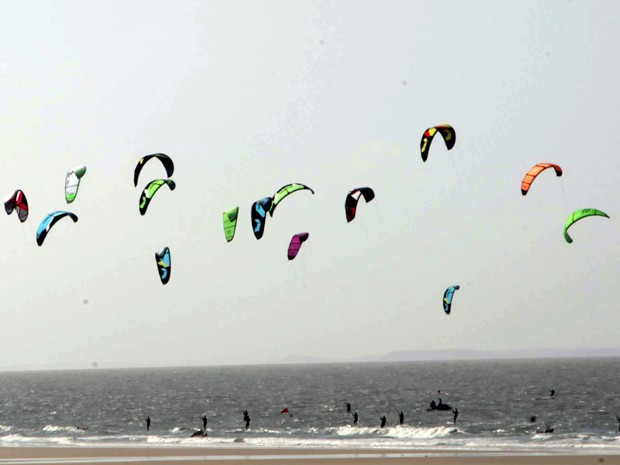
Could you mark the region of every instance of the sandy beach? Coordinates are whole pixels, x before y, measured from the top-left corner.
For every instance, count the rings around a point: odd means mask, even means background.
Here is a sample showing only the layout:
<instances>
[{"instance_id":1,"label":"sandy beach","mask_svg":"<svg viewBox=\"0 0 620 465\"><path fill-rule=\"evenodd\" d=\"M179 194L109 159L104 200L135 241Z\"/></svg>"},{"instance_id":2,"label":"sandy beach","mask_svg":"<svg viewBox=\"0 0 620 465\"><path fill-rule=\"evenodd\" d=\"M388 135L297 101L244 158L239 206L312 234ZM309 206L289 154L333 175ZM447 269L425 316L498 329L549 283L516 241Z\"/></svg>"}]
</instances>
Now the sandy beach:
<instances>
[{"instance_id":1,"label":"sandy beach","mask_svg":"<svg viewBox=\"0 0 620 465\"><path fill-rule=\"evenodd\" d=\"M102 463L131 464L144 462L162 464L176 464L180 463L197 464L246 464L257 461L264 465L301 464L332 465L332 464L349 465L361 463L368 465L388 463L403 464L466 465L477 464L500 465L557 465L620 464L620 455L597 454L573 455L566 453L539 455L535 453L416 450L346 450L290 449L208 448L140 448L112 447L108 448L30 447L0 447L0 465L69 464L73 465Z\"/></svg>"}]
</instances>

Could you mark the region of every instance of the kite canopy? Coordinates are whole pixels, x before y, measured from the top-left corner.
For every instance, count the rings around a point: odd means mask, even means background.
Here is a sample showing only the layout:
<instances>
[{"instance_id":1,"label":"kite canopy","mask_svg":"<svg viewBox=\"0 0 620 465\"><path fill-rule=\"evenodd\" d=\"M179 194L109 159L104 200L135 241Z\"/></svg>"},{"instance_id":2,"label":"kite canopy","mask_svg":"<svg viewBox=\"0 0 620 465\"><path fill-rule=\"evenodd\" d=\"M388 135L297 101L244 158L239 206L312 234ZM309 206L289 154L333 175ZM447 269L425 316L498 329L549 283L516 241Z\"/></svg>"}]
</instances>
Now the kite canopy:
<instances>
[{"instance_id":1,"label":"kite canopy","mask_svg":"<svg viewBox=\"0 0 620 465\"><path fill-rule=\"evenodd\" d=\"M288 249L288 259L293 260L297 255L301 247L302 243L306 241L309 237L309 233L303 232L304 233L295 234L291 239Z\"/></svg>"},{"instance_id":2,"label":"kite canopy","mask_svg":"<svg viewBox=\"0 0 620 465\"><path fill-rule=\"evenodd\" d=\"M5 210L8 216L15 210L17 211L17 215L21 223L25 222L28 217L28 203L25 195L22 190L17 190L7 198L4 203Z\"/></svg>"},{"instance_id":3,"label":"kite canopy","mask_svg":"<svg viewBox=\"0 0 620 465\"><path fill-rule=\"evenodd\" d=\"M235 207L231 209L223 212L223 219L224 231L227 242L232 241L235 235L239 207Z\"/></svg>"},{"instance_id":4,"label":"kite canopy","mask_svg":"<svg viewBox=\"0 0 620 465\"><path fill-rule=\"evenodd\" d=\"M148 206L156 192L164 185L168 185L169 188L172 192L176 187L175 182L170 179L159 179L150 182L144 189L142 193L140 198L139 209L141 215L145 215L148 208Z\"/></svg>"},{"instance_id":5,"label":"kite canopy","mask_svg":"<svg viewBox=\"0 0 620 465\"><path fill-rule=\"evenodd\" d=\"M255 237L258 240L262 238L264 231L266 220L266 213L270 210L272 203L272 197L266 197L253 203L251 209L251 214L252 226Z\"/></svg>"},{"instance_id":6,"label":"kite canopy","mask_svg":"<svg viewBox=\"0 0 620 465\"><path fill-rule=\"evenodd\" d=\"M452 302L455 291L460 289L460 285L456 285L448 287L444 293L443 300L443 305L444 311L446 314L450 314L451 310Z\"/></svg>"},{"instance_id":7,"label":"kite canopy","mask_svg":"<svg viewBox=\"0 0 620 465\"><path fill-rule=\"evenodd\" d=\"M545 170L549 168L553 168L556 172L556 176L559 177L563 174L561 167L559 165L548 163L539 163L530 169L526 174L522 182L521 191L524 196L528 193L531 185L539 174Z\"/></svg>"},{"instance_id":8,"label":"kite canopy","mask_svg":"<svg viewBox=\"0 0 620 465\"><path fill-rule=\"evenodd\" d=\"M69 171L66 176L65 187L65 196L67 204L72 203L75 199L77 195L79 188L81 178L85 175L86 171L86 166L82 165Z\"/></svg>"},{"instance_id":9,"label":"kite canopy","mask_svg":"<svg viewBox=\"0 0 620 465\"><path fill-rule=\"evenodd\" d=\"M45 240L47 235L51 229L58 221L67 216L68 216L72 219L74 223L78 221L78 217L74 213L66 211L56 211L47 215L41 222L36 233L36 240L38 245L41 246Z\"/></svg>"},{"instance_id":10,"label":"kite canopy","mask_svg":"<svg viewBox=\"0 0 620 465\"><path fill-rule=\"evenodd\" d=\"M157 158L161 162L165 169L169 179L173 175L174 171L174 164L172 160L168 155L161 153L156 153L154 154L146 155L139 160L135 168L134 173L134 186L137 186L138 181L140 173L143 167L149 160L153 158Z\"/></svg>"},{"instance_id":11,"label":"kite canopy","mask_svg":"<svg viewBox=\"0 0 620 465\"><path fill-rule=\"evenodd\" d=\"M564 230L564 236L565 240L569 243L573 242L572 238L568 235L568 230L573 224L582 219L592 216L600 216L610 218L607 214L600 210L596 209L581 209L573 212L568 218L565 225Z\"/></svg>"},{"instance_id":12,"label":"kite canopy","mask_svg":"<svg viewBox=\"0 0 620 465\"><path fill-rule=\"evenodd\" d=\"M304 184L296 183L292 183L284 186L279 189L273 197L271 207L269 211L270 216L273 216L273 213L280 202L289 195L295 192L302 190L309 190L314 195L314 190Z\"/></svg>"},{"instance_id":13,"label":"kite canopy","mask_svg":"<svg viewBox=\"0 0 620 465\"><path fill-rule=\"evenodd\" d=\"M366 202L367 203L371 201L375 198L374 191L369 187L362 187L351 190L347 195L345 201L345 211L347 222L351 222L355 218L357 206L359 200L362 195Z\"/></svg>"},{"instance_id":14,"label":"kite canopy","mask_svg":"<svg viewBox=\"0 0 620 465\"><path fill-rule=\"evenodd\" d=\"M447 150L451 150L454 146L456 138L456 134L454 128L448 124L443 124L428 128L424 133L420 145L421 155L423 162L427 161L431 143L436 133L439 132L442 136L446 145Z\"/></svg>"},{"instance_id":15,"label":"kite canopy","mask_svg":"<svg viewBox=\"0 0 620 465\"><path fill-rule=\"evenodd\" d=\"M170 278L171 270L171 256L169 247L164 247L159 253L155 252L155 258L157 266L159 273L160 279L163 285L167 284Z\"/></svg>"}]
</instances>

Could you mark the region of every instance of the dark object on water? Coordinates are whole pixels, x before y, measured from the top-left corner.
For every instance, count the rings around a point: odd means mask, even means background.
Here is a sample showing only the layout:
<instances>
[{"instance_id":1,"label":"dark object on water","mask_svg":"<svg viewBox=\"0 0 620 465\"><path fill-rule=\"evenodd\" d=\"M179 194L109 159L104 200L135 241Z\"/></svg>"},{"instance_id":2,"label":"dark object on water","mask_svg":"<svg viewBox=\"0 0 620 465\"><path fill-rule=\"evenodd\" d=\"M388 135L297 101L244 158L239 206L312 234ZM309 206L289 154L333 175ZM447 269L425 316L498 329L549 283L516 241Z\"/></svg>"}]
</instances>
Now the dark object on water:
<instances>
[{"instance_id":1,"label":"dark object on water","mask_svg":"<svg viewBox=\"0 0 620 465\"><path fill-rule=\"evenodd\" d=\"M358 414L356 411L353 415L353 426L358 426L358 421L359 419Z\"/></svg>"},{"instance_id":2,"label":"dark object on water","mask_svg":"<svg viewBox=\"0 0 620 465\"><path fill-rule=\"evenodd\" d=\"M449 404L445 404L440 400L440 404L437 404L433 401L431 401L430 406L427 410L428 411L432 411L436 410L443 411L451 411L452 409L450 405Z\"/></svg>"},{"instance_id":3,"label":"dark object on water","mask_svg":"<svg viewBox=\"0 0 620 465\"><path fill-rule=\"evenodd\" d=\"M207 437L207 432L202 430L200 430L193 432L191 435L191 437Z\"/></svg>"},{"instance_id":4,"label":"dark object on water","mask_svg":"<svg viewBox=\"0 0 620 465\"><path fill-rule=\"evenodd\" d=\"M539 428L536 431L537 434L553 433L554 432L554 428L550 427L552 426L547 425L545 430L544 431Z\"/></svg>"},{"instance_id":5,"label":"dark object on water","mask_svg":"<svg viewBox=\"0 0 620 465\"><path fill-rule=\"evenodd\" d=\"M536 422L537 418L535 415L532 415L530 418L530 422L532 423Z\"/></svg>"},{"instance_id":6,"label":"dark object on water","mask_svg":"<svg viewBox=\"0 0 620 465\"><path fill-rule=\"evenodd\" d=\"M386 420L387 421L385 416L386 415L382 416L380 420L381 420L380 427L383 428L384 428L386 424Z\"/></svg>"},{"instance_id":7,"label":"dark object on water","mask_svg":"<svg viewBox=\"0 0 620 465\"><path fill-rule=\"evenodd\" d=\"M399 414L399 424L402 425L404 424L404 413L401 411Z\"/></svg>"},{"instance_id":8,"label":"dark object on water","mask_svg":"<svg viewBox=\"0 0 620 465\"><path fill-rule=\"evenodd\" d=\"M459 413L457 408L454 408L453 412L454 416L453 423L455 424Z\"/></svg>"}]
</instances>

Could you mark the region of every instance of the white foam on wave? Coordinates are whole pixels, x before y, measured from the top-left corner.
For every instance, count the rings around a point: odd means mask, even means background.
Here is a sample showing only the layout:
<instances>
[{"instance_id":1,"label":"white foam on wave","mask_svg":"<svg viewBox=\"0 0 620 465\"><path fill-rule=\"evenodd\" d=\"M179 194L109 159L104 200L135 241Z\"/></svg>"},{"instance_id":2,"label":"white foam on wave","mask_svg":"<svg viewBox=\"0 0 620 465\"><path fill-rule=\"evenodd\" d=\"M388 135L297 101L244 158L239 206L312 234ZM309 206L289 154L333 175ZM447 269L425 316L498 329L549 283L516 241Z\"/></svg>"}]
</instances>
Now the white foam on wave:
<instances>
[{"instance_id":1,"label":"white foam on wave","mask_svg":"<svg viewBox=\"0 0 620 465\"><path fill-rule=\"evenodd\" d=\"M336 428L328 428L326 432L342 436L358 437L359 436L378 436L402 439L427 439L445 437L458 432L457 428L441 426L424 428L425 427L400 426L384 428L368 427L355 427L348 425Z\"/></svg>"},{"instance_id":2,"label":"white foam on wave","mask_svg":"<svg viewBox=\"0 0 620 465\"><path fill-rule=\"evenodd\" d=\"M76 433L82 433L85 431L82 429L77 427L71 426L46 425L43 429L43 431L48 432L60 432L62 431Z\"/></svg>"}]
</instances>

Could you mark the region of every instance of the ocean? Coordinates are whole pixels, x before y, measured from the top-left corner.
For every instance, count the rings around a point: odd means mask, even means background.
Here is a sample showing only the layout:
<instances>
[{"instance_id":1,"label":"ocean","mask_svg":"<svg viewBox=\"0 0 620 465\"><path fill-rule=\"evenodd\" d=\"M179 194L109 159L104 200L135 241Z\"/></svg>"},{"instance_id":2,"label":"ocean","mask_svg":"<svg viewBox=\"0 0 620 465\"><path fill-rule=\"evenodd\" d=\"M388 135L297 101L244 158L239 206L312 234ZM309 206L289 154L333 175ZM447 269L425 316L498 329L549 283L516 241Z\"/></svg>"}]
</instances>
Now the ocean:
<instances>
[{"instance_id":1,"label":"ocean","mask_svg":"<svg viewBox=\"0 0 620 465\"><path fill-rule=\"evenodd\" d=\"M0 446L125 446L301 447L371 449L418 448L456 450L620 453L618 384L620 380L620 358L561 359L286 365L91 370L0 373ZM451 411L427 411L430 401L439 399L460 411L455 425ZM189 437L202 427L202 415L208 415L207 437ZM346 402L359 414L359 427L352 427L352 416L346 413ZM252 421L246 431L242 411L247 410ZM398 414L403 410L406 424L398 427ZM536 433L549 426L555 429L552 434ZM386 428L379 428L381 416L387 416ZM146 432L145 417L152 418L150 431ZM549 396L551 389L555 390L554 399ZM290 413L279 413L287 407Z\"/></svg>"}]
</instances>

